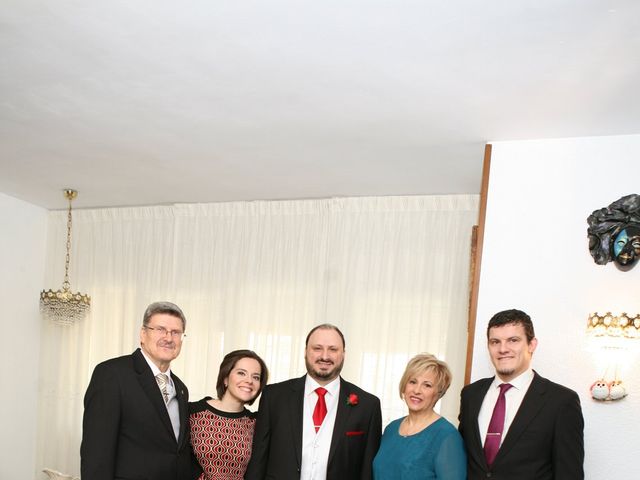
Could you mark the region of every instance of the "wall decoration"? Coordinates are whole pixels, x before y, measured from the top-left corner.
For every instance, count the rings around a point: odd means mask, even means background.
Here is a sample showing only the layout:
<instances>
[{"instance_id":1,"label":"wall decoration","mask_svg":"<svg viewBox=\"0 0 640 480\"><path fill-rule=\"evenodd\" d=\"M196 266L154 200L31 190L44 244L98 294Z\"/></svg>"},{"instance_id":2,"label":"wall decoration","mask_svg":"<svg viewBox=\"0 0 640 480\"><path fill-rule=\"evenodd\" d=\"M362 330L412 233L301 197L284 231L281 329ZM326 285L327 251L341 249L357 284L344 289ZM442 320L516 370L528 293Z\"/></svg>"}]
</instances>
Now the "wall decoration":
<instances>
[{"instance_id":1,"label":"wall decoration","mask_svg":"<svg viewBox=\"0 0 640 480\"><path fill-rule=\"evenodd\" d=\"M587 323L587 333L592 354L602 372L589 388L592 398L599 401L612 401L619 400L627 396L628 390L621 377L623 369L631 363L631 350L636 342L640 337L640 314L630 314L624 313L617 315L608 312L601 314L596 312L589 315Z\"/></svg>"},{"instance_id":2,"label":"wall decoration","mask_svg":"<svg viewBox=\"0 0 640 480\"><path fill-rule=\"evenodd\" d=\"M593 211L587 219L588 229L589 250L596 264L604 265L613 260L620 270L629 270L640 257L640 195L632 194L623 197L610 204L608 207Z\"/></svg>"}]
</instances>

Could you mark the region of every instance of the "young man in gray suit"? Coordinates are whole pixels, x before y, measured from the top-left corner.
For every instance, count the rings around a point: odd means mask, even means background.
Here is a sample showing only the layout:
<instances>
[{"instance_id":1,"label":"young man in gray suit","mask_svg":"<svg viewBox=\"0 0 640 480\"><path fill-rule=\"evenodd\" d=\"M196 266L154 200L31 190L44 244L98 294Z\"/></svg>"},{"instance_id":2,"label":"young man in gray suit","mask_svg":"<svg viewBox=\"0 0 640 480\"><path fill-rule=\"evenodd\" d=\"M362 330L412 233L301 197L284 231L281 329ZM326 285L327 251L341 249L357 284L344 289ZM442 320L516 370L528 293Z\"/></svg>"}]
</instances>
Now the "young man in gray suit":
<instances>
[{"instance_id":1,"label":"young man in gray suit","mask_svg":"<svg viewBox=\"0 0 640 480\"><path fill-rule=\"evenodd\" d=\"M584 422L578 395L572 390L543 378L530 368L531 360L537 345L531 318L521 310L505 310L493 316L487 328L488 350L496 372L494 377L478 380L462 389L459 430L463 437L467 451L469 480L476 480L490 478L494 480L580 480L584 478L583 465L584 456L583 435Z\"/></svg>"}]
</instances>

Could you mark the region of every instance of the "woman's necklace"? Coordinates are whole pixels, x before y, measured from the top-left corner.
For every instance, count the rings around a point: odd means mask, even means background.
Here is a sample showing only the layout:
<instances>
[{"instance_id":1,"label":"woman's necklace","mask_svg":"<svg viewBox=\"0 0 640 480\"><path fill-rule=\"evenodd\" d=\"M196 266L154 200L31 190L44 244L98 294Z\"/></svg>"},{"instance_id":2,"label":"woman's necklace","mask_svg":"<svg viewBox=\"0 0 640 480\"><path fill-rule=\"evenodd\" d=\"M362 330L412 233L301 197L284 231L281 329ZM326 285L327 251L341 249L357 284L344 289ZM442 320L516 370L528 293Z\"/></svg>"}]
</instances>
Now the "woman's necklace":
<instances>
[{"instance_id":1,"label":"woman's necklace","mask_svg":"<svg viewBox=\"0 0 640 480\"><path fill-rule=\"evenodd\" d=\"M224 412L231 413L238 413L244 410L244 406L237 402L224 402L224 395L222 399L211 399L207 401L208 404L217 409Z\"/></svg>"},{"instance_id":2,"label":"woman's necklace","mask_svg":"<svg viewBox=\"0 0 640 480\"><path fill-rule=\"evenodd\" d=\"M430 414L423 419L418 419L411 423L410 416L405 417L401 423L399 430L399 434L404 437L412 436L420 432L436 421L440 416L431 410Z\"/></svg>"}]
</instances>

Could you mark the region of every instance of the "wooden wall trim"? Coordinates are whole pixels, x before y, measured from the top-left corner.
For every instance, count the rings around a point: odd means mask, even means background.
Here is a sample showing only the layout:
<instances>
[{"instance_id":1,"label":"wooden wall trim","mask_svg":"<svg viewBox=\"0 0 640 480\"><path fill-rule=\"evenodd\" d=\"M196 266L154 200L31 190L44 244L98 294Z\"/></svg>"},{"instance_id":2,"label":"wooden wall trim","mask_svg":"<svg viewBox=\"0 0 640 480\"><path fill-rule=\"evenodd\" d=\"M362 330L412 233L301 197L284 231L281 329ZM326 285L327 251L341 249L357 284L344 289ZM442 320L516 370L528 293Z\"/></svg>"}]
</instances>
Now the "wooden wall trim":
<instances>
[{"instance_id":1,"label":"wooden wall trim","mask_svg":"<svg viewBox=\"0 0 640 480\"><path fill-rule=\"evenodd\" d=\"M473 228L471 252L470 281L470 296L469 301L468 324L467 348L464 385L470 384L476 325L476 321L478 300L478 294L482 255L486 210L492 146L486 143L485 147L481 188L478 221L478 225Z\"/></svg>"}]
</instances>

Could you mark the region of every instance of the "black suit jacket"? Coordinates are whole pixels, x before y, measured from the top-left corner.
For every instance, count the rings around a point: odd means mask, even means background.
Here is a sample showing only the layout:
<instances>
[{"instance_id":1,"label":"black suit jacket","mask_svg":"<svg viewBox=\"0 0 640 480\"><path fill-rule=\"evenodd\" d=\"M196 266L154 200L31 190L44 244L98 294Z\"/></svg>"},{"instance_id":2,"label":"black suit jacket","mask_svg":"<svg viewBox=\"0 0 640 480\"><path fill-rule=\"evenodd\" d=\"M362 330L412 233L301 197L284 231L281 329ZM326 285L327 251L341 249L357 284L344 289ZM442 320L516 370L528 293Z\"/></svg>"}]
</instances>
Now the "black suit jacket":
<instances>
[{"instance_id":1,"label":"black suit jacket","mask_svg":"<svg viewBox=\"0 0 640 480\"><path fill-rule=\"evenodd\" d=\"M262 392L254 435L252 456L244 479L251 480L273 479L278 480L292 480L300 478L303 434L303 411L305 376L268 386ZM328 459L327 480L370 480L372 476L372 463L380 443L382 427L381 412L379 399L350 383L340 379L340 389L335 422ZM347 405L347 396L352 393L358 395L358 405Z\"/></svg>"},{"instance_id":2,"label":"black suit jacket","mask_svg":"<svg viewBox=\"0 0 640 480\"><path fill-rule=\"evenodd\" d=\"M494 480L579 480L584 478L583 465L584 457L583 434L584 423L578 395L572 390L543 378L534 372L534 378L515 416L491 469L488 468L483 451L483 441L478 425L478 416L484 397L493 381L493 377L479 380L467 386L462 390L459 420L459 430L463 437L467 451L469 480L484 479L490 477Z\"/></svg>"},{"instance_id":3,"label":"black suit jacket","mask_svg":"<svg viewBox=\"0 0 640 480\"><path fill-rule=\"evenodd\" d=\"M188 389L176 375L171 375L176 389L180 418L180 434L177 442L162 395L151 370L141 352L138 348L133 354L108 360L96 366L84 398L83 434L81 448L81 478L91 480L137 479L156 480L187 480L191 478L191 468L187 413Z\"/></svg>"}]
</instances>

